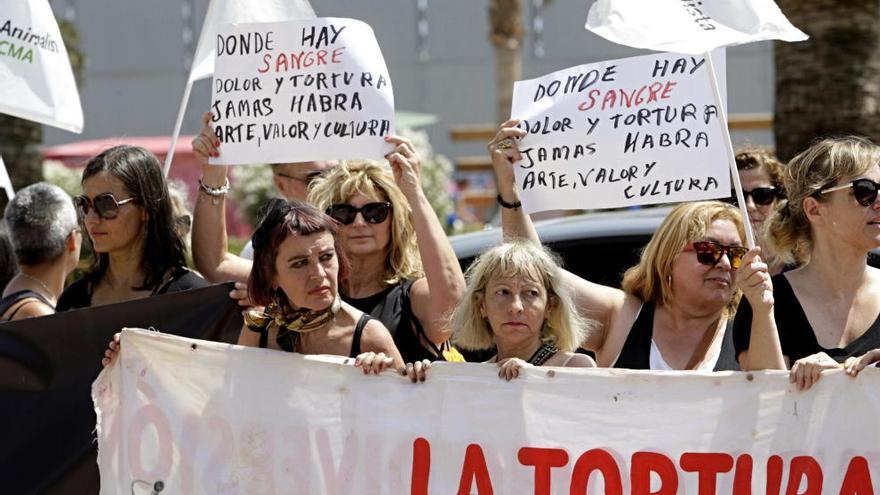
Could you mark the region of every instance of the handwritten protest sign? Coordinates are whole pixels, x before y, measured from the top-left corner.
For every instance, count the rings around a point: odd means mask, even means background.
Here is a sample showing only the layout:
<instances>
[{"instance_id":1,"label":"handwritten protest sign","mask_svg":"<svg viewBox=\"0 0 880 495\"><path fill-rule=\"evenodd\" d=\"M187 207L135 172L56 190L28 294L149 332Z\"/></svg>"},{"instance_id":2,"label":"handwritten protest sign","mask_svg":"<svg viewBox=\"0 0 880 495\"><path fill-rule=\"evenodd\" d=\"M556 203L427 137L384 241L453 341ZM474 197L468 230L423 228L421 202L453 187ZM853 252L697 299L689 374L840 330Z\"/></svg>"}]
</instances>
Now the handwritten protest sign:
<instances>
[{"instance_id":1,"label":"handwritten protest sign","mask_svg":"<svg viewBox=\"0 0 880 495\"><path fill-rule=\"evenodd\" d=\"M253 164L335 159L380 158L392 149L382 138L394 132L393 118L394 108L391 81L380 50L370 27L365 23L349 19L324 18L320 19L265 23L232 24L221 27L216 39L217 47L211 109L214 114L213 127L222 144L221 156L210 161L216 164Z\"/></svg>"},{"instance_id":2,"label":"handwritten protest sign","mask_svg":"<svg viewBox=\"0 0 880 495\"><path fill-rule=\"evenodd\" d=\"M193 340L142 331L124 331L118 362L104 370L91 388L96 410L102 494L147 493L160 482L166 493L181 494L473 494L640 494L873 494L880 479L880 430L875 425L880 412L880 369L866 369L855 379L840 370L828 373L807 392L797 391L785 372L741 373L660 372L536 367L524 368L516 380L501 381L493 364L435 363L425 383L414 384L391 370L380 376L367 376L338 357L312 356Z\"/></svg>"},{"instance_id":3,"label":"handwritten protest sign","mask_svg":"<svg viewBox=\"0 0 880 495\"><path fill-rule=\"evenodd\" d=\"M524 210L530 212L558 209L582 209L607 208L727 197L730 193L730 181L718 109L710 86L704 56L657 54L578 66L530 80L516 82L514 88L512 116L521 120L519 127L529 132L518 144L524 160L515 165L516 179ZM713 55L718 72L725 74L723 52Z\"/></svg>"}]
</instances>

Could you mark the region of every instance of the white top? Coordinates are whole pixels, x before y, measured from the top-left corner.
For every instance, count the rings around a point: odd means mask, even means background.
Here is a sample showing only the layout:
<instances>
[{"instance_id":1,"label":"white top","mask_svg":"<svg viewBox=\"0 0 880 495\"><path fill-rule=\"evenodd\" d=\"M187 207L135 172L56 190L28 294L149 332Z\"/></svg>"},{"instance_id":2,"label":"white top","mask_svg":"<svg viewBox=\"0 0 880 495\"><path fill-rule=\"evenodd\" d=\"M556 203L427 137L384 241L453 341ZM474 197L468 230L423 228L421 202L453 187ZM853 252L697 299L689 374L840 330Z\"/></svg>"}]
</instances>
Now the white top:
<instances>
[{"instance_id":1,"label":"white top","mask_svg":"<svg viewBox=\"0 0 880 495\"><path fill-rule=\"evenodd\" d=\"M652 338L649 360L649 365L651 370L667 370L672 371L673 369L663 358L654 340ZM713 371L720 355L721 346L717 345L712 345L708 351L706 358L695 369L695 371ZM719 341L724 339L715 339Z\"/></svg>"}]
</instances>

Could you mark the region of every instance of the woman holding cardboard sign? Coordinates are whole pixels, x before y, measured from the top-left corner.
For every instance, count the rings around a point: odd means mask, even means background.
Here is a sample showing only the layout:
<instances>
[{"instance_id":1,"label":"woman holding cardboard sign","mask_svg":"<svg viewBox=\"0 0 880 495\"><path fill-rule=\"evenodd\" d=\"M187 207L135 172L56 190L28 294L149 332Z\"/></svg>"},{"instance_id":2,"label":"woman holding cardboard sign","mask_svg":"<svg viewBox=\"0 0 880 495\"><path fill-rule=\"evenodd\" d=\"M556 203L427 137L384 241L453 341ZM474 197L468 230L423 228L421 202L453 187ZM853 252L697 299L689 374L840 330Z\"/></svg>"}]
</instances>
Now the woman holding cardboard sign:
<instances>
[{"instance_id":1,"label":"woman holding cardboard sign","mask_svg":"<svg viewBox=\"0 0 880 495\"><path fill-rule=\"evenodd\" d=\"M642 253L640 262L625 273L622 290L593 283L563 270L563 279L579 312L598 322L581 346L595 353L599 366L644 369L701 370L705 371L738 369L729 325L739 299L735 284L736 270L745 263L761 274L762 264L743 247L744 231L741 216L732 206L714 201L681 204L669 214ZM516 127L518 121L512 120L504 123L488 146L496 177L505 239L528 239L540 242L529 217L522 211L515 185L513 164L522 159L514 140L525 135L525 131Z\"/></svg>"}]
</instances>

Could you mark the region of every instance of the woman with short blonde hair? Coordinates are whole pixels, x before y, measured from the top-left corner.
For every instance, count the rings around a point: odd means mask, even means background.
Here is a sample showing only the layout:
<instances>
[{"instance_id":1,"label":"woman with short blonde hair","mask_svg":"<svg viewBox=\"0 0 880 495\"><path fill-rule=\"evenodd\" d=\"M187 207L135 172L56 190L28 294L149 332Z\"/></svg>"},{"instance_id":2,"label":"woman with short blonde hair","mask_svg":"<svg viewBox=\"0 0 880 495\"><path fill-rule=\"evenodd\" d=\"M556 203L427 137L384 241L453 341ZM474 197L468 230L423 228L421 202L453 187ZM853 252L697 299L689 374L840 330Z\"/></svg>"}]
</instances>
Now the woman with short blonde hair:
<instances>
[{"instance_id":1,"label":"woman with short blonde hair","mask_svg":"<svg viewBox=\"0 0 880 495\"><path fill-rule=\"evenodd\" d=\"M442 359L457 360L461 358L446 344L452 332L446 327L445 317L459 301L464 288L464 280L461 268L435 213L421 189L421 162L410 141L390 135L386 139L395 149L386 156L390 169L373 162L361 161L344 162L324 176L315 180L310 189L309 201L339 223L339 237L344 253L352 266L348 277L340 282L343 300L360 310L379 319L391 332L405 362Z\"/></svg>"},{"instance_id":2,"label":"woman with short blonde hair","mask_svg":"<svg viewBox=\"0 0 880 495\"><path fill-rule=\"evenodd\" d=\"M454 343L461 348L476 351L497 348L497 355L489 361L496 362L501 369L499 375L508 379L517 376L521 367L531 365L588 367L596 365L588 356L574 353L586 337L592 323L577 313L568 290L563 284L558 259L543 246L533 243L520 241L507 243L495 247L480 255L466 272L467 286L461 302L451 316L450 327L454 329Z\"/></svg>"}]
</instances>

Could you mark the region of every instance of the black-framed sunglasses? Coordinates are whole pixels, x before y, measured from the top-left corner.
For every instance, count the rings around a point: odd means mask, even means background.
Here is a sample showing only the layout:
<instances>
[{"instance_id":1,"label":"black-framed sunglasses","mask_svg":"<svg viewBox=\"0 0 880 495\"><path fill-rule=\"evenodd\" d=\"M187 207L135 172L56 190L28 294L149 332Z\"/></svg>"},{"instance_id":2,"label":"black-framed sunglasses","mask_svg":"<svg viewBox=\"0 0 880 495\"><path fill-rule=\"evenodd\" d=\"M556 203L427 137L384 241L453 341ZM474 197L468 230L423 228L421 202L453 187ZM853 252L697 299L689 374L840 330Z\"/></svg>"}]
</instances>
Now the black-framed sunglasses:
<instances>
[{"instance_id":1,"label":"black-framed sunglasses","mask_svg":"<svg viewBox=\"0 0 880 495\"><path fill-rule=\"evenodd\" d=\"M304 177L300 177L280 172L275 172L274 175L282 177L288 179L297 181L302 182L308 186L315 180L323 176L327 171L313 171L308 173Z\"/></svg>"},{"instance_id":2,"label":"black-framed sunglasses","mask_svg":"<svg viewBox=\"0 0 880 495\"><path fill-rule=\"evenodd\" d=\"M361 213L365 222L372 224L378 224L384 222L387 218L392 208L391 202L372 202L366 204L359 208L349 204L344 203L331 205L326 212L332 218L344 225L349 225L355 221L357 213Z\"/></svg>"},{"instance_id":3,"label":"black-framed sunglasses","mask_svg":"<svg viewBox=\"0 0 880 495\"><path fill-rule=\"evenodd\" d=\"M853 194L857 202L862 206L870 206L876 201L878 194L878 188L880 188L880 183L874 181L866 178L862 178L854 180L847 184L819 190L818 194L823 195L832 192L852 188Z\"/></svg>"},{"instance_id":4,"label":"black-framed sunglasses","mask_svg":"<svg viewBox=\"0 0 880 495\"><path fill-rule=\"evenodd\" d=\"M107 220L113 219L117 217L121 206L137 200L137 197L131 197L118 201L112 193L102 193L91 199L84 195L73 197L74 205L83 217L87 216L93 207L98 216Z\"/></svg>"},{"instance_id":5,"label":"black-framed sunglasses","mask_svg":"<svg viewBox=\"0 0 880 495\"><path fill-rule=\"evenodd\" d=\"M749 250L741 246L729 246L709 241L694 241L685 248L685 251L695 251L699 263L709 266L715 266L720 260L722 256L727 255L732 268L736 269L741 266L743 258Z\"/></svg>"},{"instance_id":6,"label":"black-framed sunglasses","mask_svg":"<svg viewBox=\"0 0 880 495\"><path fill-rule=\"evenodd\" d=\"M780 190L774 187L759 187L751 190L743 190L743 194L745 202L751 196L756 205L765 206L772 204L774 201L782 196ZM736 192L731 190L731 196L733 205L737 203Z\"/></svg>"}]
</instances>

